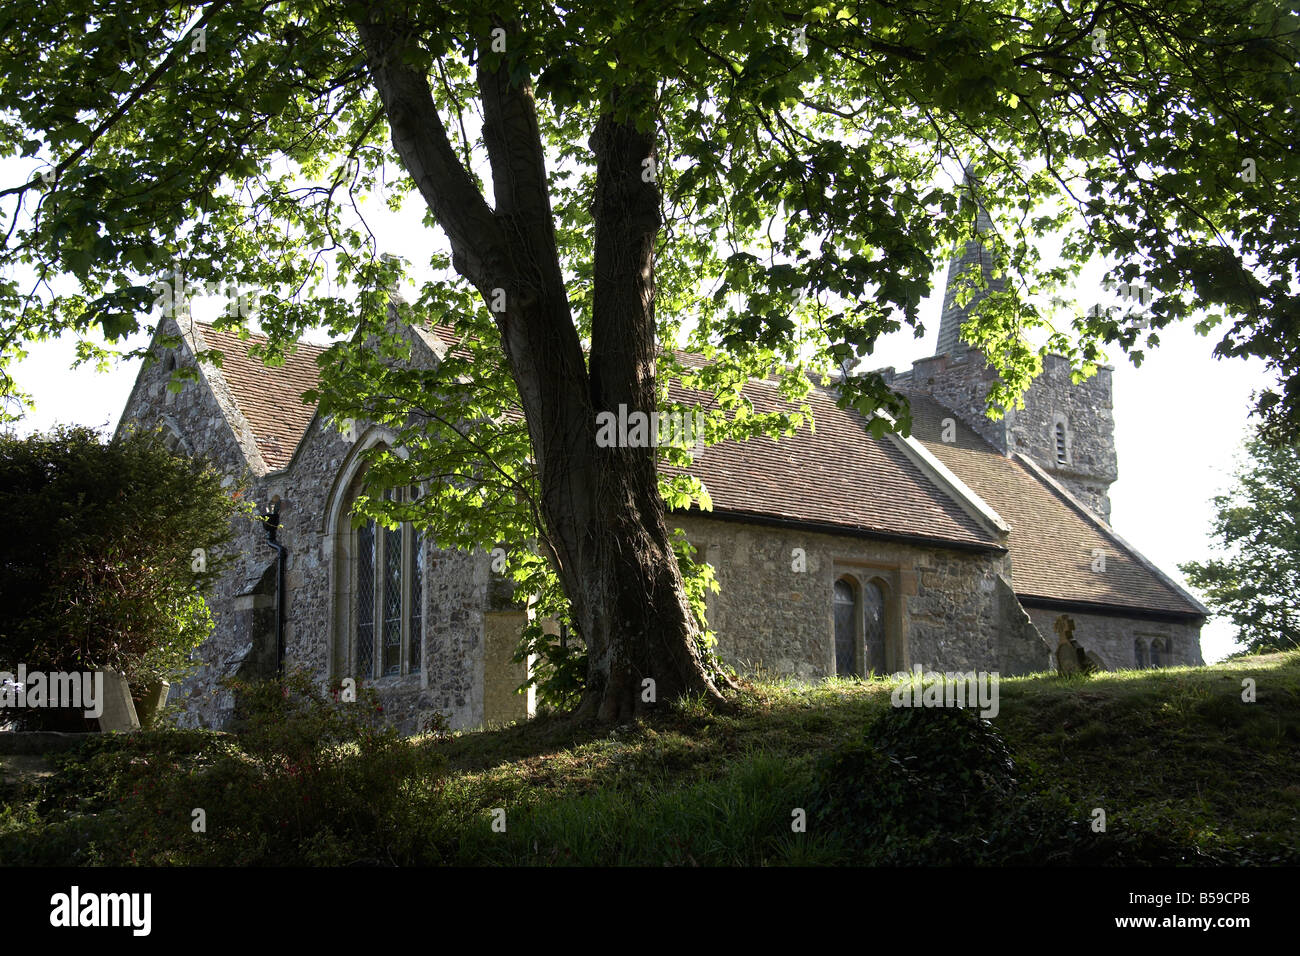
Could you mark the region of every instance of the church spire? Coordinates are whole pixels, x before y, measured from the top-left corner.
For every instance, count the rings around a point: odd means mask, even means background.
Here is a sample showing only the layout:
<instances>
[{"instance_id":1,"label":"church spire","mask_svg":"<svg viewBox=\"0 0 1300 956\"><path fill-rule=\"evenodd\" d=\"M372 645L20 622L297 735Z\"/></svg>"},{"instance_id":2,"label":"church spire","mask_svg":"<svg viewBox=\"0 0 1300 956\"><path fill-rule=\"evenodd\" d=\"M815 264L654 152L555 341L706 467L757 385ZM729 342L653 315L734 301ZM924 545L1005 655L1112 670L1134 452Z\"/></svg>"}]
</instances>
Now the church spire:
<instances>
[{"instance_id":1,"label":"church spire","mask_svg":"<svg viewBox=\"0 0 1300 956\"><path fill-rule=\"evenodd\" d=\"M936 355L960 355L970 350L970 346L961 340L960 330L974 308L988 293L1002 289L1005 283L1003 278L992 279L993 256L978 236L992 230L992 222L983 205L979 202L976 220L976 236L968 240L961 255L953 258L949 264ZM979 292L962 307L956 303L954 283L957 276L977 266L982 270L988 290ZM973 180L968 166L963 183L974 196Z\"/></svg>"}]
</instances>

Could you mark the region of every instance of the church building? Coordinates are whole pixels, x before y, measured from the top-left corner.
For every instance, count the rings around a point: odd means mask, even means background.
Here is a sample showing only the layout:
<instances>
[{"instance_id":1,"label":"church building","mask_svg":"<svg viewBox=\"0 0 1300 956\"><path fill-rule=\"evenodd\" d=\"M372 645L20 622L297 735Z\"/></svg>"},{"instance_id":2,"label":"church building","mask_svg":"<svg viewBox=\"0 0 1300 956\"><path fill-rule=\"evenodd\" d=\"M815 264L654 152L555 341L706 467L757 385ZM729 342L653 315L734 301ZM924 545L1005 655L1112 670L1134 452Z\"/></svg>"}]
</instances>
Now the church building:
<instances>
[{"instance_id":1,"label":"church building","mask_svg":"<svg viewBox=\"0 0 1300 956\"><path fill-rule=\"evenodd\" d=\"M722 591L709 597L709 617L722 659L743 672L759 671L807 680L908 670L987 671L1009 676L1053 669L1055 648L1065 634L1111 669L1203 663L1199 636L1207 610L1111 528L1108 489L1117 478L1110 368L1074 385L1065 359L1051 357L1020 408L993 422L983 414L993 374L982 355L961 342L960 329L972 305L957 306L952 279L960 270L989 266L978 241L952 264L936 354L889 379L912 402L912 435L871 438L858 414L839 408L827 388L809 396L815 424L779 441L726 442L700 450L691 469L705 484L715 507L668 515L715 570ZM360 488L363 451L392 437L361 422L342 435L300 397L317 384L319 347L301 343L282 368L266 368L235 334L181 317L165 327L184 341L177 350L153 346L161 360L141 369L118 428L161 428L178 452L206 456L234 480L247 475L253 500L277 511L273 523L242 519L231 543L237 558L208 596L216 627L199 652L199 671L170 692L191 725L222 727L235 704L221 678L272 675L282 654L287 667L307 666L323 683L349 676L380 691L386 713L406 733L440 712L457 728L497 725L531 716L532 696L518 692L526 666L512 660L528 611L492 567L489 552L438 551L411 527L352 526L349 507ZM414 362L436 363L457 345L454 332L442 326L409 327ZM224 353L222 369L205 363L179 393L166 389L171 372L207 348ZM754 380L745 389L758 412L784 407L773 382Z\"/></svg>"}]
</instances>

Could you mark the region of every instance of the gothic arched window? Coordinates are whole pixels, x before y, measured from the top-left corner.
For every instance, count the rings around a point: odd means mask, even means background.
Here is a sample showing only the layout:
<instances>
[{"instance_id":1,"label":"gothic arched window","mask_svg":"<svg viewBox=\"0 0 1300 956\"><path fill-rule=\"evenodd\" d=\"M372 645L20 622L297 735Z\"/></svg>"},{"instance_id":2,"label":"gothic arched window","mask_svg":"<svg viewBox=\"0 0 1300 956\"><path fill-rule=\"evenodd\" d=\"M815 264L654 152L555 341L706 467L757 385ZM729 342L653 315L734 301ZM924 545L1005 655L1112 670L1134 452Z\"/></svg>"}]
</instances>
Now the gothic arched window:
<instances>
[{"instance_id":1,"label":"gothic arched window","mask_svg":"<svg viewBox=\"0 0 1300 956\"><path fill-rule=\"evenodd\" d=\"M355 676L362 678L417 673L421 667L423 635L423 542L418 532L408 522L389 529L370 519L353 530L354 575L352 624L350 635ZM389 500L410 500L411 492L405 488L385 493Z\"/></svg>"},{"instance_id":2,"label":"gothic arched window","mask_svg":"<svg viewBox=\"0 0 1300 956\"><path fill-rule=\"evenodd\" d=\"M887 669L887 638L885 589L879 581L872 580L860 585L852 576L846 576L835 581L833 597L835 645L835 672L837 676L864 676L871 672L882 675Z\"/></svg>"},{"instance_id":3,"label":"gothic arched window","mask_svg":"<svg viewBox=\"0 0 1300 956\"><path fill-rule=\"evenodd\" d=\"M1145 642L1140 637L1134 639L1134 647L1135 665L1137 669L1145 669L1151 666Z\"/></svg>"},{"instance_id":4,"label":"gothic arched window","mask_svg":"<svg viewBox=\"0 0 1300 956\"><path fill-rule=\"evenodd\" d=\"M861 673L873 672L880 674L886 673L886 646L885 601L884 592L879 583L873 580L866 583L863 589L864 629L864 639L862 653Z\"/></svg>"},{"instance_id":5,"label":"gothic arched window","mask_svg":"<svg viewBox=\"0 0 1300 956\"><path fill-rule=\"evenodd\" d=\"M841 578L834 583L835 672L837 676L852 676L857 673L856 664L857 620L858 612L857 591L853 583L847 578Z\"/></svg>"},{"instance_id":6,"label":"gothic arched window","mask_svg":"<svg viewBox=\"0 0 1300 956\"><path fill-rule=\"evenodd\" d=\"M1154 668L1159 668L1166 665L1165 650L1162 640L1157 638L1151 642L1150 655L1150 666Z\"/></svg>"}]
</instances>

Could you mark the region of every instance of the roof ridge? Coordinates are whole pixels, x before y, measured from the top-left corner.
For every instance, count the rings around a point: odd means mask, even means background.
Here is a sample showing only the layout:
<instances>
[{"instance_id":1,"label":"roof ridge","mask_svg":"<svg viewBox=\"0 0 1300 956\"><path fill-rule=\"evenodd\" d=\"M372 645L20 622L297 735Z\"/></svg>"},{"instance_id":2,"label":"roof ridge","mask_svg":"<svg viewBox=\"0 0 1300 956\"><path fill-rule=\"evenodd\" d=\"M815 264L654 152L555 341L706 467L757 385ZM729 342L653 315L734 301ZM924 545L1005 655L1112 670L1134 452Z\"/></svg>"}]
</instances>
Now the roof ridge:
<instances>
[{"instance_id":1,"label":"roof ridge","mask_svg":"<svg viewBox=\"0 0 1300 956\"><path fill-rule=\"evenodd\" d=\"M203 332L214 332L218 334L234 335L244 342L244 338L238 334L241 330L248 333L248 338L265 343L270 341L270 337L263 333L250 330L243 326L235 327L218 327L214 323L195 320L191 324L198 327ZM303 339L297 339L292 343L295 348L304 347L321 352L325 351L331 346L313 343Z\"/></svg>"}]
</instances>

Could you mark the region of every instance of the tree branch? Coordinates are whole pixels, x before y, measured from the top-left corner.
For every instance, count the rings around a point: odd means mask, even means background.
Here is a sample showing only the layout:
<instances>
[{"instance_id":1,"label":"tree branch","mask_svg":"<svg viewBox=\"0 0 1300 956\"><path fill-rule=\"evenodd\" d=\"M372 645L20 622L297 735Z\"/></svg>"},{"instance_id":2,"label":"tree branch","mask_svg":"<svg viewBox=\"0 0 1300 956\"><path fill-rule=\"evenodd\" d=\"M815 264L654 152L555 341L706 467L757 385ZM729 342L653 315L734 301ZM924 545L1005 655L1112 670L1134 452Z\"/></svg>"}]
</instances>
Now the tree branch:
<instances>
[{"instance_id":1,"label":"tree branch","mask_svg":"<svg viewBox=\"0 0 1300 956\"><path fill-rule=\"evenodd\" d=\"M454 268L484 293L503 282L505 247L499 224L470 173L456 155L423 74L402 62L405 34L391 23L380 22L381 11L372 8L370 19L362 18L355 21L365 48L367 64L389 119L393 145L433 214L451 242Z\"/></svg>"}]
</instances>

